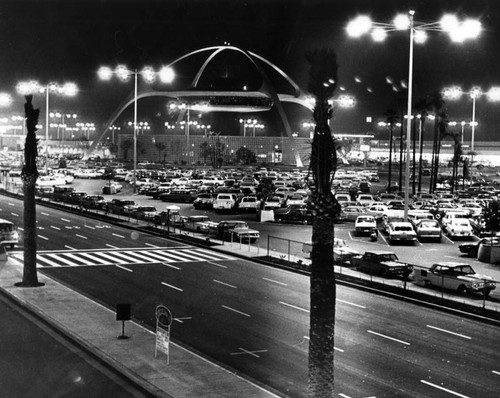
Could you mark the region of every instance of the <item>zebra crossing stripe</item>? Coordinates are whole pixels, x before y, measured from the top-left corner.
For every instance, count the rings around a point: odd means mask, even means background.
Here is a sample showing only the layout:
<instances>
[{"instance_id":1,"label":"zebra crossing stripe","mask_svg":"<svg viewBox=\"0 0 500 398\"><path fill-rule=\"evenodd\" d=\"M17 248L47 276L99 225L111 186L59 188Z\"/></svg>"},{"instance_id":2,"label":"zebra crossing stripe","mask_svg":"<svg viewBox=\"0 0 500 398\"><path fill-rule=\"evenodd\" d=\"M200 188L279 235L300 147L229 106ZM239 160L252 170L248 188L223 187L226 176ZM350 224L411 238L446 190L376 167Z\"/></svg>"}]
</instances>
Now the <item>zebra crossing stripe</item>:
<instances>
[{"instance_id":1,"label":"zebra crossing stripe","mask_svg":"<svg viewBox=\"0 0 500 398\"><path fill-rule=\"evenodd\" d=\"M81 258L83 257L79 254L68 253L64 253L64 257L68 257L84 265L93 265L96 263L83 258Z\"/></svg>"},{"instance_id":2,"label":"zebra crossing stripe","mask_svg":"<svg viewBox=\"0 0 500 398\"><path fill-rule=\"evenodd\" d=\"M163 261L169 261L164 259L173 259L173 261L192 261L188 258L187 260L184 256L183 258L176 250L173 254L172 252L174 251L160 251L154 250L153 253L161 255L163 259Z\"/></svg>"},{"instance_id":3,"label":"zebra crossing stripe","mask_svg":"<svg viewBox=\"0 0 500 398\"><path fill-rule=\"evenodd\" d=\"M46 256L42 256L44 257L37 257L37 266L42 266L42 262L44 266L56 267L60 267L63 266L59 263L46 258Z\"/></svg>"},{"instance_id":4,"label":"zebra crossing stripe","mask_svg":"<svg viewBox=\"0 0 500 398\"><path fill-rule=\"evenodd\" d=\"M115 256L123 258L129 263L142 263L145 262L138 259L132 257L134 256L131 256L132 252L124 252L114 251L113 254Z\"/></svg>"},{"instance_id":5,"label":"zebra crossing stripe","mask_svg":"<svg viewBox=\"0 0 500 398\"><path fill-rule=\"evenodd\" d=\"M151 260L155 260L151 262L159 262L157 261L163 262L167 262L171 261L163 255L159 253L156 253L152 251L140 251L139 254L142 255Z\"/></svg>"},{"instance_id":6,"label":"zebra crossing stripe","mask_svg":"<svg viewBox=\"0 0 500 398\"><path fill-rule=\"evenodd\" d=\"M128 263L127 261L117 258L114 254L118 252L109 252L109 254L104 252L94 252L93 254L98 257L101 257L109 259L109 260L112 264L116 264L116 263L120 264L124 264Z\"/></svg>"},{"instance_id":7,"label":"zebra crossing stripe","mask_svg":"<svg viewBox=\"0 0 500 398\"><path fill-rule=\"evenodd\" d=\"M94 253L79 253L80 256L84 256L93 260L94 260L93 263L94 265L96 261L97 262L102 265L107 264L109 264L109 261L108 261L95 257L96 256L92 254Z\"/></svg>"},{"instance_id":8,"label":"zebra crossing stripe","mask_svg":"<svg viewBox=\"0 0 500 398\"><path fill-rule=\"evenodd\" d=\"M44 257L49 257L53 259L57 262L61 262L63 264L59 264L59 266L73 266L80 265L71 261L58 254L46 253L48 254L44 254Z\"/></svg>"},{"instance_id":9,"label":"zebra crossing stripe","mask_svg":"<svg viewBox=\"0 0 500 398\"><path fill-rule=\"evenodd\" d=\"M197 250L197 249L193 251L201 261L206 259L211 260L220 260L221 258L221 256L217 253L206 253L200 250Z\"/></svg>"},{"instance_id":10,"label":"zebra crossing stripe","mask_svg":"<svg viewBox=\"0 0 500 398\"><path fill-rule=\"evenodd\" d=\"M127 255L129 255L138 259L140 263L152 263L157 262L160 260L150 255L148 251L143 252L141 251L139 252L127 252ZM161 258L161 262L165 259Z\"/></svg>"}]
</instances>

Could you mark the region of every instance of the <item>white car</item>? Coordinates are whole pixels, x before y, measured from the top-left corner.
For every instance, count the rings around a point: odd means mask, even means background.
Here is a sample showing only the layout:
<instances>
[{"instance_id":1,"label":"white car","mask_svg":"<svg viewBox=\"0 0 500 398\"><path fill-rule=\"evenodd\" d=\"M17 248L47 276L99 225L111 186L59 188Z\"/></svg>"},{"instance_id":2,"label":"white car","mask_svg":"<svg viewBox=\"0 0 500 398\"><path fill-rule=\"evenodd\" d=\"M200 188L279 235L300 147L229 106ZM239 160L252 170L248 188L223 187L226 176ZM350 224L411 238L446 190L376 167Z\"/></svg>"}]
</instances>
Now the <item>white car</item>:
<instances>
[{"instance_id":1,"label":"white car","mask_svg":"<svg viewBox=\"0 0 500 398\"><path fill-rule=\"evenodd\" d=\"M242 211L252 211L254 212L259 210L260 208L260 200L256 199L258 198L254 196L246 196L242 198L241 197L240 203L239 201L238 208Z\"/></svg>"},{"instance_id":2,"label":"white car","mask_svg":"<svg viewBox=\"0 0 500 398\"><path fill-rule=\"evenodd\" d=\"M370 215L360 215L362 216L358 216L355 222L355 231L357 235L364 234L370 234L377 229L377 225L376 221L374 217Z\"/></svg>"},{"instance_id":3,"label":"white car","mask_svg":"<svg viewBox=\"0 0 500 398\"><path fill-rule=\"evenodd\" d=\"M472 237L473 233L472 227L469 220L465 218L455 218L450 221L445 227L446 234L450 237Z\"/></svg>"},{"instance_id":4,"label":"white car","mask_svg":"<svg viewBox=\"0 0 500 398\"><path fill-rule=\"evenodd\" d=\"M412 224L409 222L400 221L398 222L393 222L388 224L387 230L388 236L388 240L390 244L397 242L410 242L412 243L416 241L416 233L413 228Z\"/></svg>"}]
</instances>

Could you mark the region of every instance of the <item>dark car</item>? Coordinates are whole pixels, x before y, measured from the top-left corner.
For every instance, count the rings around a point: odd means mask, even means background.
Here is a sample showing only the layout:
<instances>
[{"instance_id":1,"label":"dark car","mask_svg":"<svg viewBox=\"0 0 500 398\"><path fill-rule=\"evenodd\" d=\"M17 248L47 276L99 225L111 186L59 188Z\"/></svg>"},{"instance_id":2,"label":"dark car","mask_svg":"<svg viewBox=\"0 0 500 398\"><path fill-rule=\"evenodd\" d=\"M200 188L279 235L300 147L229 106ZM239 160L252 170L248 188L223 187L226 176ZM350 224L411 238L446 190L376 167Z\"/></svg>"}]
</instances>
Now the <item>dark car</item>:
<instances>
[{"instance_id":1,"label":"dark car","mask_svg":"<svg viewBox=\"0 0 500 398\"><path fill-rule=\"evenodd\" d=\"M68 194L65 199L64 202L68 204L79 205L81 204L81 200L88 195L87 194L86 192L72 192Z\"/></svg>"},{"instance_id":2,"label":"dark car","mask_svg":"<svg viewBox=\"0 0 500 398\"><path fill-rule=\"evenodd\" d=\"M459 247L460 252L466 254L467 256L476 258L478 254L479 246L482 244L490 244L494 245L500 243L500 238L492 237L494 238L488 237L479 240L475 242L467 243L460 244Z\"/></svg>"},{"instance_id":3,"label":"dark car","mask_svg":"<svg viewBox=\"0 0 500 398\"><path fill-rule=\"evenodd\" d=\"M132 215L133 217L138 219L139 220L146 220L153 221L158 213L156 208L152 206L139 206L133 211Z\"/></svg>"},{"instance_id":4,"label":"dark car","mask_svg":"<svg viewBox=\"0 0 500 398\"><path fill-rule=\"evenodd\" d=\"M228 221L221 221L215 228L215 232L217 237L221 239L229 241L255 243L260 237L259 231L249 228L247 223L243 221L230 220Z\"/></svg>"},{"instance_id":5,"label":"dark car","mask_svg":"<svg viewBox=\"0 0 500 398\"><path fill-rule=\"evenodd\" d=\"M127 214L129 213L128 209L133 207L135 206L135 202L131 200L114 199L110 202L109 202L107 207L109 212L115 214Z\"/></svg>"},{"instance_id":6,"label":"dark car","mask_svg":"<svg viewBox=\"0 0 500 398\"><path fill-rule=\"evenodd\" d=\"M293 204L283 208L278 208L274 209L274 215L275 221L282 222L296 222L304 224L308 224L312 223L313 216L311 212L308 210L306 205L293 205Z\"/></svg>"},{"instance_id":7,"label":"dark car","mask_svg":"<svg viewBox=\"0 0 500 398\"><path fill-rule=\"evenodd\" d=\"M86 196L81 199L81 203L82 207L90 209L102 209L100 210L106 209L107 203L107 202L103 196L97 195L88 195L90 196Z\"/></svg>"},{"instance_id":8,"label":"dark car","mask_svg":"<svg viewBox=\"0 0 500 398\"><path fill-rule=\"evenodd\" d=\"M196 199L194 200L193 205L195 209L212 209L213 205L214 197L212 193L199 193Z\"/></svg>"}]
</instances>

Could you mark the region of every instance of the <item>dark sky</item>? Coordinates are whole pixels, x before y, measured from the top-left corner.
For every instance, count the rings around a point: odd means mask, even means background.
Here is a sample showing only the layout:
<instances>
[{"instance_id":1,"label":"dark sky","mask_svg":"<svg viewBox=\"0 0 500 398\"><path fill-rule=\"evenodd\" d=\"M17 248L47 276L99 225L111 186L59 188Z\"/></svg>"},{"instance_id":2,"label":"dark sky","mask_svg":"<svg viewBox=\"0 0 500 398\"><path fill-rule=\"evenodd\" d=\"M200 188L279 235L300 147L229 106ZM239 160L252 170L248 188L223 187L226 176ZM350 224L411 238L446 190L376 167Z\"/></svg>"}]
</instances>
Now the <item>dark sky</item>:
<instances>
[{"instance_id":1,"label":"dark sky","mask_svg":"<svg viewBox=\"0 0 500 398\"><path fill-rule=\"evenodd\" d=\"M370 14L375 21L390 22L397 13L406 13L410 5L416 10L415 21L438 21L444 12L454 12L460 17L476 17L482 22L484 31L479 39L460 45L453 43L443 33L431 32L427 44L415 46L414 83L414 99L452 84L459 84L465 91L478 84L486 92L492 85L500 85L500 34L498 26L500 19L500 1L496 0L396 0L349 0L261 0L255 1L223 0L85 0L0 0L0 90L14 94L17 101L9 111L22 113L22 98L14 93L17 81L35 79L43 83L72 81L78 84L81 93L75 99L51 98L51 109L76 112L90 121L102 124L117 107L131 89L131 85L115 82L111 84L98 81L96 72L100 65L114 66L119 63L140 67L150 65L157 68L190 51L227 42L265 57L289 74L302 88L306 90L307 66L304 56L306 50L324 47L333 48L338 56L340 84L358 100L355 109L337 111L334 128L346 132L366 132L369 128L365 122L366 115L381 119L386 109L395 107L395 94L384 80L389 75L397 82L408 78L408 36L401 32L394 33L382 44L376 44L365 38L356 40L346 37L344 29L349 20L361 13ZM481 126L476 131L476 140L495 137L500 131L499 103L490 103L483 97L477 100L477 119ZM456 103L447 103L450 120L471 120L472 103L464 97ZM40 96L38 105L44 112L44 101Z\"/></svg>"}]
</instances>

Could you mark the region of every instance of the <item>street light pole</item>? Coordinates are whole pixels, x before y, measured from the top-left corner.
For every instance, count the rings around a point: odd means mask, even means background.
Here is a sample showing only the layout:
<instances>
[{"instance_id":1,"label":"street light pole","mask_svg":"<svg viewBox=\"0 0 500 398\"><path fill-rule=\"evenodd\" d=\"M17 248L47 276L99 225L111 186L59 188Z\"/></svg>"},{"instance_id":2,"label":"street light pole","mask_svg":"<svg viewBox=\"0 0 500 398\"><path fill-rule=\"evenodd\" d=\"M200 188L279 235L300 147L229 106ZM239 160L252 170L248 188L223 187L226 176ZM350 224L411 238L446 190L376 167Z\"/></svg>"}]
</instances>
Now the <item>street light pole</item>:
<instances>
[{"instance_id":1,"label":"street light pole","mask_svg":"<svg viewBox=\"0 0 500 398\"><path fill-rule=\"evenodd\" d=\"M413 53L414 31L414 18L415 10L409 10L409 17L410 27L409 25L410 35L409 60L408 98L407 107L407 122L406 145L406 156L405 179L405 189L404 212L404 222L408 221L409 199L409 191L410 169L409 165L410 161L411 125L412 103L413 70Z\"/></svg>"},{"instance_id":2,"label":"street light pole","mask_svg":"<svg viewBox=\"0 0 500 398\"><path fill-rule=\"evenodd\" d=\"M133 133L133 193L136 193L136 181L137 175L136 177L137 169L137 124L138 102L138 73L136 68L133 73L134 75L134 110Z\"/></svg>"},{"instance_id":3,"label":"street light pole","mask_svg":"<svg viewBox=\"0 0 500 398\"><path fill-rule=\"evenodd\" d=\"M474 151L474 147L475 129L475 120L476 102L476 98L478 94L478 92L473 89L472 93L471 91L471 95L473 102L472 114L471 133L471 151Z\"/></svg>"}]
</instances>

